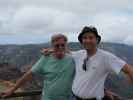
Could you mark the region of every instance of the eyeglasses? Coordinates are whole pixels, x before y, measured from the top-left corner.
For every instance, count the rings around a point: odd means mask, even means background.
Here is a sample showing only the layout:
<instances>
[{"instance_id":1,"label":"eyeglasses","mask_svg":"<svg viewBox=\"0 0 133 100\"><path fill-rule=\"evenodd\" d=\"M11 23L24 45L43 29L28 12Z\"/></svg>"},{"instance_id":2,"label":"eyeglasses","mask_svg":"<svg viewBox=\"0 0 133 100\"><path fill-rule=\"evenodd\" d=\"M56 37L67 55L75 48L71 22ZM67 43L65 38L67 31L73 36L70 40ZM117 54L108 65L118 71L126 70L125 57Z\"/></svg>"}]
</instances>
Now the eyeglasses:
<instances>
[{"instance_id":1,"label":"eyeglasses","mask_svg":"<svg viewBox=\"0 0 133 100\"><path fill-rule=\"evenodd\" d=\"M57 44L55 45L54 46L54 47L60 49L64 49L65 48L65 44Z\"/></svg>"}]
</instances>

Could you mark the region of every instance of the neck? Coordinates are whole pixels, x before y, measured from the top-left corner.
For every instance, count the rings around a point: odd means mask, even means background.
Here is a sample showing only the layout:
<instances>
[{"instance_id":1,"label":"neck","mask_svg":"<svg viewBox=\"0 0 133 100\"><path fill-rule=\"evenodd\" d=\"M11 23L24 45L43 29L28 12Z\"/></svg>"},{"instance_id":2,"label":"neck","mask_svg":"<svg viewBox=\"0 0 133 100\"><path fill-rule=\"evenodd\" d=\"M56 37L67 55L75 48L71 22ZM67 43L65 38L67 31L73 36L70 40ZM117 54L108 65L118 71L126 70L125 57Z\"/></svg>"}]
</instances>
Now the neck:
<instances>
[{"instance_id":1,"label":"neck","mask_svg":"<svg viewBox=\"0 0 133 100\"><path fill-rule=\"evenodd\" d=\"M64 54L59 54L55 52L53 54L55 58L60 59L62 59L64 56Z\"/></svg>"},{"instance_id":2,"label":"neck","mask_svg":"<svg viewBox=\"0 0 133 100\"><path fill-rule=\"evenodd\" d=\"M95 53L96 55L97 49L98 48L94 48L92 49L87 49L87 54L90 56L94 55Z\"/></svg>"}]
</instances>

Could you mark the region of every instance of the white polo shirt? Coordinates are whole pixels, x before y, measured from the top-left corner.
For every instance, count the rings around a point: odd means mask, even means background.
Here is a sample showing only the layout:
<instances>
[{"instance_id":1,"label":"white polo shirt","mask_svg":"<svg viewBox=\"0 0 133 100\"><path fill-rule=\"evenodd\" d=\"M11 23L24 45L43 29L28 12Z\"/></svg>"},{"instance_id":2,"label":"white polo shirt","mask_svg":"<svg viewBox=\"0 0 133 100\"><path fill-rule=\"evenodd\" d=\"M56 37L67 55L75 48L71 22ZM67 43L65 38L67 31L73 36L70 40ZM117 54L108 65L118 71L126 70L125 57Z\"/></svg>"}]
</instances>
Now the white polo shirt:
<instances>
[{"instance_id":1,"label":"white polo shirt","mask_svg":"<svg viewBox=\"0 0 133 100\"><path fill-rule=\"evenodd\" d=\"M110 72L114 72L118 74L122 68L126 63L126 62L117 57L111 53L108 52L100 49L98 49L95 55L91 56L87 62L86 67L87 65L87 71L84 71L82 67L83 65L84 60L87 56L87 54L86 50L82 50L75 52L72 53L73 57L75 61L76 67L76 73L72 88L72 90L75 95L85 99L88 98L95 98L93 97L99 98L103 98L104 96L104 83L107 76Z\"/></svg>"}]
</instances>

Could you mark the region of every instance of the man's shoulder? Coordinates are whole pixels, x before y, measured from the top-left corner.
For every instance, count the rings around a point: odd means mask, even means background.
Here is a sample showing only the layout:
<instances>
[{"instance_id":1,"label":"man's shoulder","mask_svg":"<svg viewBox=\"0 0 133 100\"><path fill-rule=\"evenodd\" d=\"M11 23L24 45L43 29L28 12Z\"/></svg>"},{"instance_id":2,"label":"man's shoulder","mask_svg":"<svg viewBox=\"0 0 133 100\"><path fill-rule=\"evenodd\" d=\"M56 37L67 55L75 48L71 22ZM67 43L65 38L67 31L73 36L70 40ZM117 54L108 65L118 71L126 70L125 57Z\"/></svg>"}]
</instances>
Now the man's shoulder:
<instances>
[{"instance_id":1,"label":"man's shoulder","mask_svg":"<svg viewBox=\"0 0 133 100\"><path fill-rule=\"evenodd\" d=\"M111 56L115 55L114 54L106 50L100 49L99 48L99 53L104 56L106 57Z\"/></svg>"},{"instance_id":2,"label":"man's shoulder","mask_svg":"<svg viewBox=\"0 0 133 100\"><path fill-rule=\"evenodd\" d=\"M41 55L41 59L43 60L47 60L52 58L53 57L52 54L47 55L45 56L46 55Z\"/></svg>"},{"instance_id":3,"label":"man's shoulder","mask_svg":"<svg viewBox=\"0 0 133 100\"><path fill-rule=\"evenodd\" d=\"M72 54L68 53L66 53L65 56L65 58L69 59L73 59Z\"/></svg>"}]
</instances>

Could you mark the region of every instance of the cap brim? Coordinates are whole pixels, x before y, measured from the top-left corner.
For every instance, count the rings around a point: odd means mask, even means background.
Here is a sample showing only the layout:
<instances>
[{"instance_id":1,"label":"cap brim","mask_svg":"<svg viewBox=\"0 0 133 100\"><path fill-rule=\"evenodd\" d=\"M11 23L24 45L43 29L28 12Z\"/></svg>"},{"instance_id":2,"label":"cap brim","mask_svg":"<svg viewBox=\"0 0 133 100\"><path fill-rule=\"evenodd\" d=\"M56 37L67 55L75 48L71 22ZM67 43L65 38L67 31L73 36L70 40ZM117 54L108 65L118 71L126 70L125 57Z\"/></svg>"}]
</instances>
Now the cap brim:
<instances>
[{"instance_id":1,"label":"cap brim","mask_svg":"<svg viewBox=\"0 0 133 100\"><path fill-rule=\"evenodd\" d=\"M78 39L81 43L82 41L82 37L84 33L80 33L78 37ZM101 40L101 36L99 35L97 35L98 41L99 44Z\"/></svg>"},{"instance_id":2,"label":"cap brim","mask_svg":"<svg viewBox=\"0 0 133 100\"><path fill-rule=\"evenodd\" d=\"M80 33L78 37L78 39L81 43L82 41L82 37L84 33Z\"/></svg>"}]
</instances>

